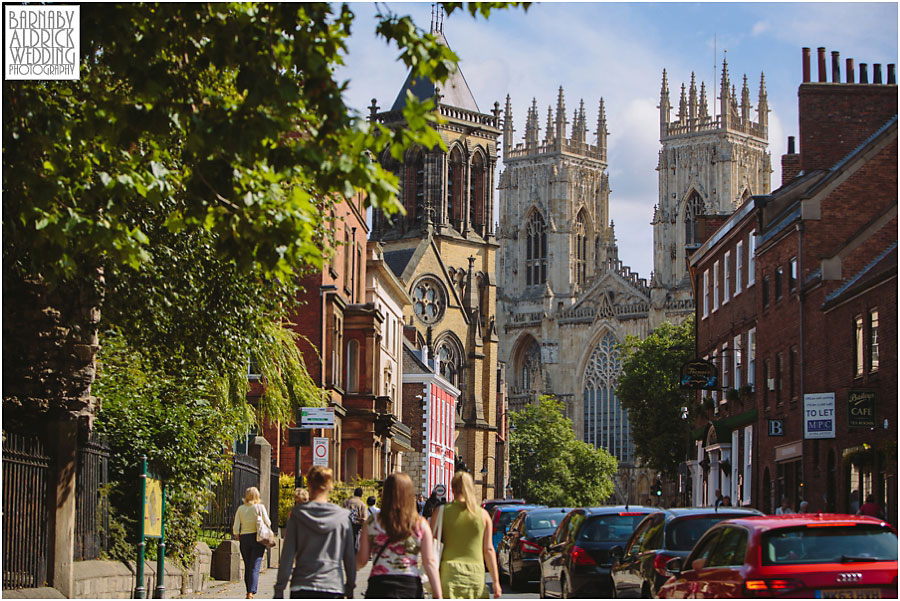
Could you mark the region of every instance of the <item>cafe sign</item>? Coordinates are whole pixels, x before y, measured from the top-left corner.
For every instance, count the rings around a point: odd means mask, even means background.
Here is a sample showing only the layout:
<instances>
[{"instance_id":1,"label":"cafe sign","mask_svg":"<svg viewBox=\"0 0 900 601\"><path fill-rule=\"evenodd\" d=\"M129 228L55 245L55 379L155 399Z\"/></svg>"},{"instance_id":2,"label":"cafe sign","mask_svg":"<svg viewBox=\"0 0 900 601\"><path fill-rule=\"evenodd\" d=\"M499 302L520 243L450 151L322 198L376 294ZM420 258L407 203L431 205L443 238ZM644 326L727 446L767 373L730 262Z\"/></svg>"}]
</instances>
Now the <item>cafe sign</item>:
<instances>
[{"instance_id":1,"label":"cafe sign","mask_svg":"<svg viewBox=\"0 0 900 601\"><path fill-rule=\"evenodd\" d=\"M703 389L715 389L717 380L718 370L714 363L698 358L684 363L681 368L680 379L680 387L683 389L698 390Z\"/></svg>"},{"instance_id":2,"label":"cafe sign","mask_svg":"<svg viewBox=\"0 0 900 601\"><path fill-rule=\"evenodd\" d=\"M848 427L871 428L875 427L876 423L875 409L876 405L876 391L852 390L848 392L847 402L848 408Z\"/></svg>"}]
</instances>

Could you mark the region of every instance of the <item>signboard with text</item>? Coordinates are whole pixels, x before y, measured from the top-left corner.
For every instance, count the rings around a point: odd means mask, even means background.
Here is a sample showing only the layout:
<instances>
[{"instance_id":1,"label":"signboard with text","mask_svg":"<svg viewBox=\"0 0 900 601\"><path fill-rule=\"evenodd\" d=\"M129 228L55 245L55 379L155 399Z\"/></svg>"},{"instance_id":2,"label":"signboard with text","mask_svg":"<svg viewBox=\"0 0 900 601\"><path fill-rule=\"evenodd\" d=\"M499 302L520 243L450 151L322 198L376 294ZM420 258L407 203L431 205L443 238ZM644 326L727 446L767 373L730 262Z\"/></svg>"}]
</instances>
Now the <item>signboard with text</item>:
<instances>
[{"instance_id":1,"label":"signboard with text","mask_svg":"<svg viewBox=\"0 0 900 601\"><path fill-rule=\"evenodd\" d=\"M334 408L305 407L301 407L301 427L306 428L334 428Z\"/></svg>"},{"instance_id":2,"label":"signboard with text","mask_svg":"<svg viewBox=\"0 0 900 601\"><path fill-rule=\"evenodd\" d=\"M804 434L804 439L822 439L835 438L835 424L834 393L815 393L811 394L804 394L804 408L803 412Z\"/></svg>"},{"instance_id":3,"label":"signboard with text","mask_svg":"<svg viewBox=\"0 0 900 601\"><path fill-rule=\"evenodd\" d=\"M717 380L718 369L715 364L700 358L689 361L682 365L680 376L680 387L683 389L698 390L703 389L715 389Z\"/></svg>"},{"instance_id":4,"label":"signboard with text","mask_svg":"<svg viewBox=\"0 0 900 601\"><path fill-rule=\"evenodd\" d=\"M848 392L847 402L848 408L848 427L860 427L873 428L876 424L876 416L875 412L876 404L876 391L852 390Z\"/></svg>"},{"instance_id":5,"label":"signboard with text","mask_svg":"<svg viewBox=\"0 0 900 601\"><path fill-rule=\"evenodd\" d=\"M312 447L313 454L312 463L315 467L317 465L319 466L328 467L328 460L329 456L328 447L328 438L322 437L314 437Z\"/></svg>"}]
</instances>

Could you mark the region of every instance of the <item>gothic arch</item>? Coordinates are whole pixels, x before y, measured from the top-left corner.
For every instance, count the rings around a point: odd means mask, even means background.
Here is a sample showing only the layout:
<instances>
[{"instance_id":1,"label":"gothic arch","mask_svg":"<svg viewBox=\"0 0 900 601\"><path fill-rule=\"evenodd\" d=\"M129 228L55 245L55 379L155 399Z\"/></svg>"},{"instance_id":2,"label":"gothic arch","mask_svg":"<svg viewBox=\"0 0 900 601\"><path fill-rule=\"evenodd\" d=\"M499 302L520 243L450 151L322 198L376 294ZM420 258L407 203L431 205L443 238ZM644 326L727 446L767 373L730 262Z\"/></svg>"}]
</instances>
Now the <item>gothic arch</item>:
<instances>
[{"instance_id":1,"label":"gothic arch","mask_svg":"<svg viewBox=\"0 0 900 601\"><path fill-rule=\"evenodd\" d=\"M459 144L453 144L448 155L447 191L446 200L446 210L448 222L455 229L461 232L464 210L465 194L464 185L466 178L465 167L466 163L464 151Z\"/></svg>"},{"instance_id":2,"label":"gothic arch","mask_svg":"<svg viewBox=\"0 0 900 601\"><path fill-rule=\"evenodd\" d=\"M547 224L541 213L535 206L527 211L522 234L524 239L525 273L526 286L539 285L546 282L548 257L547 246Z\"/></svg>"},{"instance_id":3,"label":"gothic arch","mask_svg":"<svg viewBox=\"0 0 900 601\"><path fill-rule=\"evenodd\" d=\"M706 213L705 201L699 191L692 187L685 196L682 204L681 217L681 224L683 225L684 239L683 246L693 245L698 243L698 233L697 229L698 217Z\"/></svg>"},{"instance_id":4,"label":"gothic arch","mask_svg":"<svg viewBox=\"0 0 900 601\"><path fill-rule=\"evenodd\" d=\"M448 330L440 334L434 342L434 354L438 372L455 387L462 390L464 385L465 363L465 356L464 348L458 337L453 332Z\"/></svg>"},{"instance_id":5,"label":"gothic arch","mask_svg":"<svg viewBox=\"0 0 900 601\"><path fill-rule=\"evenodd\" d=\"M470 163L469 194L469 221L474 230L483 236L487 231L487 220L491 219L485 212L488 183L488 161L482 149L478 146L472 154Z\"/></svg>"},{"instance_id":6,"label":"gothic arch","mask_svg":"<svg viewBox=\"0 0 900 601\"><path fill-rule=\"evenodd\" d=\"M583 429L585 442L606 449L618 459L620 463L633 463L634 453L627 413L621 406L615 395L615 389L621 366L616 336L607 328L600 331L595 339L596 343L587 349L587 358L582 374L583 406Z\"/></svg>"},{"instance_id":7,"label":"gothic arch","mask_svg":"<svg viewBox=\"0 0 900 601\"><path fill-rule=\"evenodd\" d=\"M540 344L536 338L530 333L522 333L514 345L511 355L512 369L512 383L514 389L522 391L542 391Z\"/></svg>"},{"instance_id":8,"label":"gothic arch","mask_svg":"<svg viewBox=\"0 0 900 601\"><path fill-rule=\"evenodd\" d=\"M587 280L587 266L592 263L589 258L589 254L590 246L589 242L592 238L592 229L590 217L586 209L583 206L577 213L573 228L573 245L572 262L574 269L574 280L578 286L584 287Z\"/></svg>"},{"instance_id":9,"label":"gothic arch","mask_svg":"<svg viewBox=\"0 0 900 601\"><path fill-rule=\"evenodd\" d=\"M406 221L410 226L420 222L424 215L425 193L425 157L423 149L418 146L407 151L404 163L404 176L402 181L403 189L403 204L406 211Z\"/></svg>"}]
</instances>

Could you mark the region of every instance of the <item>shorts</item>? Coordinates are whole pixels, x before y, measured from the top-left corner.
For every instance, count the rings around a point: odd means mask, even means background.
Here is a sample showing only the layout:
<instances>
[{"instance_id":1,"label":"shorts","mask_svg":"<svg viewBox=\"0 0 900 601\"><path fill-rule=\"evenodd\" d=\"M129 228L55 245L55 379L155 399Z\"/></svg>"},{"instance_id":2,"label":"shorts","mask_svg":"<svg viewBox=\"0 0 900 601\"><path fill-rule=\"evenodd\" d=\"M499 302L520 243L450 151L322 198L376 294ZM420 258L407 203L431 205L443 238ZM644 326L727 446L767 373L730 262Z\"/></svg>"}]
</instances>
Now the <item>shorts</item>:
<instances>
[{"instance_id":1,"label":"shorts","mask_svg":"<svg viewBox=\"0 0 900 601\"><path fill-rule=\"evenodd\" d=\"M485 571L483 563L477 563L458 561L442 561L440 565L440 576L443 598L489 598L485 580Z\"/></svg>"}]
</instances>

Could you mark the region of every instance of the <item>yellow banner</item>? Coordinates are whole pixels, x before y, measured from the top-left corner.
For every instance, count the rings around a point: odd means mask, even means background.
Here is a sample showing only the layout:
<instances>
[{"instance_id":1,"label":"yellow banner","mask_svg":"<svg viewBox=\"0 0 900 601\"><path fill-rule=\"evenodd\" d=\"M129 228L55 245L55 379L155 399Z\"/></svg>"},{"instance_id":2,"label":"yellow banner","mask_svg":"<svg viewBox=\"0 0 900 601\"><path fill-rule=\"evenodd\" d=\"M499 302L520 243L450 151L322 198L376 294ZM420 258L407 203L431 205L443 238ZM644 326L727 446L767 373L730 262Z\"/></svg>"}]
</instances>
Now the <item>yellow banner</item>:
<instances>
[{"instance_id":1,"label":"yellow banner","mask_svg":"<svg viewBox=\"0 0 900 601\"><path fill-rule=\"evenodd\" d=\"M148 476L146 479L146 493L144 501L144 536L149 537L162 538L163 499L162 481L153 479Z\"/></svg>"}]
</instances>

